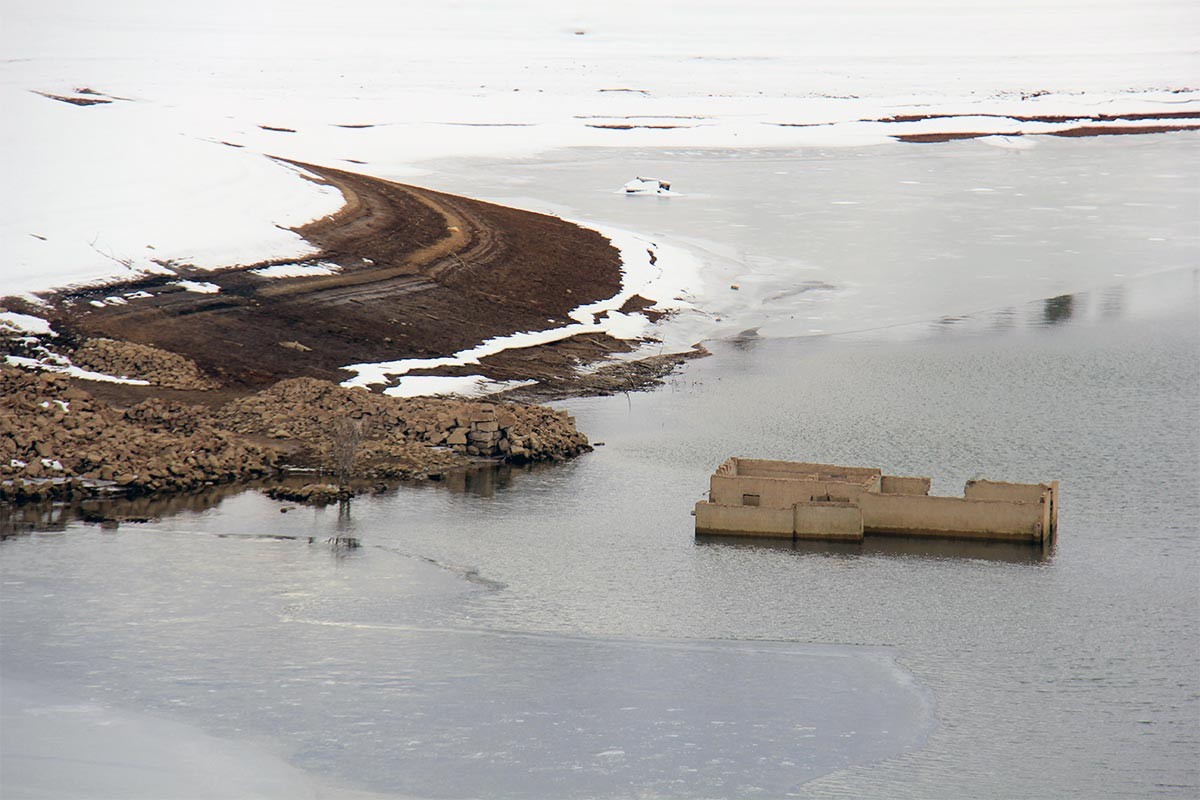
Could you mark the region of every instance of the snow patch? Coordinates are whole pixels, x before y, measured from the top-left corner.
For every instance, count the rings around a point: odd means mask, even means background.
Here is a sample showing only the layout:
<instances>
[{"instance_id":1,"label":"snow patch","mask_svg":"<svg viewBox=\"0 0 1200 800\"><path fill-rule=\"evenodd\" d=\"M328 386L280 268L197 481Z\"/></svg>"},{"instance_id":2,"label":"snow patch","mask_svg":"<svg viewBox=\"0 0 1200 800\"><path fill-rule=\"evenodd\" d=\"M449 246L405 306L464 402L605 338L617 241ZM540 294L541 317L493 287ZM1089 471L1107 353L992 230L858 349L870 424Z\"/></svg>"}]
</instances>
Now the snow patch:
<instances>
[{"instance_id":1,"label":"snow patch","mask_svg":"<svg viewBox=\"0 0 1200 800\"><path fill-rule=\"evenodd\" d=\"M55 335L49 322L41 318L15 312L0 312L0 331L8 330L39 335Z\"/></svg>"},{"instance_id":2,"label":"snow patch","mask_svg":"<svg viewBox=\"0 0 1200 800\"><path fill-rule=\"evenodd\" d=\"M385 390L384 394L396 397L410 397L444 395L453 395L475 397L487 395L534 384L533 380L517 381L494 381L482 375L470 375L468 376L410 376L402 377L396 386Z\"/></svg>"},{"instance_id":3,"label":"snow patch","mask_svg":"<svg viewBox=\"0 0 1200 800\"><path fill-rule=\"evenodd\" d=\"M199 293L217 293L221 290L218 285L208 282L186 280L172 281L171 284L179 286L187 291Z\"/></svg>"},{"instance_id":4,"label":"snow patch","mask_svg":"<svg viewBox=\"0 0 1200 800\"><path fill-rule=\"evenodd\" d=\"M54 356L47 358L37 359L12 355L7 355L4 360L11 365L33 370L43 370L87 380L134 385L149 385L149 381L124 377L113 376L82 369L71 364L69 360L61 356Z\"/></svg>"},{"instance_id":5,"label":"snow patch","mask_svg":"<svg viewBox=\"0 0 1200 800\"><path fill-rule=\"evenodd\" d=\"M286 278L331 275L340 272L341 268L336 264L319 263L314 265L292 264L284 264L251 270L252 274L267 278ZM362 260L369 263L369 259Z\"/></svg>"}]
</instances>

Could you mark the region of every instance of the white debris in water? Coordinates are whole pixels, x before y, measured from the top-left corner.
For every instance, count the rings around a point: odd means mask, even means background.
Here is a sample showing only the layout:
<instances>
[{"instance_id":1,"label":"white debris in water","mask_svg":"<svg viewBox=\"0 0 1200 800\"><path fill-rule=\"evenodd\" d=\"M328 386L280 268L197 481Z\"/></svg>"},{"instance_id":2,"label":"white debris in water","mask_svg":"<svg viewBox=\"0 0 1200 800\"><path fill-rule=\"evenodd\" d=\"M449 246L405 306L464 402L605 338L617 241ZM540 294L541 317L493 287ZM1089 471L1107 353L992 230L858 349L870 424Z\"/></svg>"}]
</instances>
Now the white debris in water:
<instances>
[{"instance_id":1,"label":"white debris in water","mask_svg":"<svg viewBox=\"0 0 1200 800\"><path fill-rule=\"evenodd\" d=\"M626 194L642 194L669 195L673 194L670 183L657 179L638 177L624 184L623 189Z\"/></svg>"}]
</instances>

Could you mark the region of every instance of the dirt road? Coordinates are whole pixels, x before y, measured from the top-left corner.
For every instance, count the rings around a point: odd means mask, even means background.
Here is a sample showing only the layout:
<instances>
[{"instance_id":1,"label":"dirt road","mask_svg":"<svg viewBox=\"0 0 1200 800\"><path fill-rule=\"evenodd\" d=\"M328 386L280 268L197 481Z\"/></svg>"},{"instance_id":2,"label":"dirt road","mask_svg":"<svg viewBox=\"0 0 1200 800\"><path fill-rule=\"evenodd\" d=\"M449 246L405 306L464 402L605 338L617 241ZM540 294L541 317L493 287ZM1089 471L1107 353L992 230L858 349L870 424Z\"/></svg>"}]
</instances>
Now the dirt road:
<instances>
[{"instance_id":1,"label":"dirt road","mask_svg":"<svg viewBox=\"0 0 1200 800\"><path fill-rule=\"evenodd\" d=\"M81 337L107 337L156 346L186 356L233 394L255 390L287 377L310 376L340 382L350 375L339 368L346 364L448 354L500 335L559 326L575 306L616 295L620 287L620 255L602 235L554 218L317 165L297 164L321 181L337 186L347 200L341 212L295 229L320 250L314 257L286 263L339 265L337 274L295 278L265 278L252 271L272 264L262 263L213 272L177 267L178 275L152 276L99 289L63 293L50 298L56 328ZM498 371L569 372L576 362L627 346L614 340L593 336L586 342L568 342L514 358L498 358ZM123 305L92 306L89 301L136 290L150 294ZM182 278L215 283L221 291L211 294L189 292L172 283Z\"/></svg>"}]
</instances>

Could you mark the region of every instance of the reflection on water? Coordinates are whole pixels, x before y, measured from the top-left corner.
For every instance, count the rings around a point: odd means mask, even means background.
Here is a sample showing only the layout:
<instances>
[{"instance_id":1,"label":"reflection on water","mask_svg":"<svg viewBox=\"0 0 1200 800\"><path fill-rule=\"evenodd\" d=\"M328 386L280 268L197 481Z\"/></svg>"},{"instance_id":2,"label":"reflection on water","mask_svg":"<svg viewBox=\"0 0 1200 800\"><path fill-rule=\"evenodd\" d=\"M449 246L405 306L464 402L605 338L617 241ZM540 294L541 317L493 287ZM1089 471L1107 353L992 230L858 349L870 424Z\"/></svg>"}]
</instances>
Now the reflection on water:
<instances>
[{"instance_id":1,"label":"reflection on water","mask_svg":"<svg viewBox=\"0 0 1200 800\"><path fill-rule=\"evenodd\" d=\"M319 479L308 473L293 473L276 479L233 484L214 485L189 493L130 497L112 495L82 498L65 501L47 501L17 505L0 504L0 539L16 535L38 532L61 531L74 522L99 524L106 529L117 529L123 524L140 524L180 514L201 514L218 506L223 500L250 490L257 490L279 485L301 486ZM515 465L503 464L482 464L463 470L446 473L440 481L430 482L428 486L447 491L489 498L509 486L522 474L531 474L548 466L539 464ZM365 502L362 496L352 502L337 504L339 530L352 530L351 504ZM296 507L285 503L284 508L291 509Z\"/></svg>"},{"instance_id":2,"label":"reflection on water","mask_svg":"<svg viewBox=\"0 0 1200 800\"><path fill-rule=\"evenodd\" d=\"M1037 564L1050 560L1054 553L1054 540L1036 544L1017 542L882 536L867 536L860 542L828 542L713 535L698 535L696 539L697 546L766 548L816 556L823 555L840 557L887 556L940 559L990 560L1018 564Z\"/></svg>"},{"instance_id":3,"label":"reflection on water","mask_svg":"<svg viewBox=\"0 0 1200 800\"><path fill-rule=\"evenodd\" d=\"M100 497L62 501L31 503L16 506L0 504L0 538L39 531L64 530L71 523L80 521L106 524L109 529L117 527L123 522L145 522L159 517L190 513L199 513L217 506L223 499L240 494L248 489L246 484L213 486L189 493L164 496L123 497L119 496Z\"/></svg>"},{"instance_id":4,"label":"reflection on water","mask_svg":"<svg viewBox=\"0 0 1200 800\"><path fill-rule=\"evenodd\" d=\"M1046 324L1052 325L1071 319L1075 299L1073 295L1062 295L1057 297L1047 299L1043 301L1043 316Z\"/></svg>"},{"instance_id":5,"label":"reflection on water","mask_svg":"<svg viewBox=\"0 0 1200 800\"><path fill-rule=\"evenodd\" d=\"M1125 299L1125 285L1119 284L1105 289L1100 293L1100 307L1102 317L1107 320L1114 320L1119 318L1124 314Z\"/></svg>"}]
</instances>

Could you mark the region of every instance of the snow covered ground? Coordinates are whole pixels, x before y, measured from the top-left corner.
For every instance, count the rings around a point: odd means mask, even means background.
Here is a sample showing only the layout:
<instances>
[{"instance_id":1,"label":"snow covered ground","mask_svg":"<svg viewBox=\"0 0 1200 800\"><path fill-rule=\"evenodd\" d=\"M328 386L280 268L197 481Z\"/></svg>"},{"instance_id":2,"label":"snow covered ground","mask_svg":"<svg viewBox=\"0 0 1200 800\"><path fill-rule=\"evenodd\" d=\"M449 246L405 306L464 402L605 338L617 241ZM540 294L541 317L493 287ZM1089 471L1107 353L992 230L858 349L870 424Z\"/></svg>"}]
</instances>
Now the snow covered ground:
<instances>
[{"instance_id":1,"label":"snow covered ground","mask_svg":"<svg viewBox=\"0 0 1200 800\"><path fill-rule=\"evenodd\" d=\"M1157 113L1199 108L1200 13L1190 0L1139 3L1014 0L972 2L859 0L838 4L751 2L581 3L519 2L265 2L218 0L201 6L130 0L102 4L2 0L0 95L5 111L0 147L7 188L0 206L0 296L186 265L214 267L305 255L308 246L287 228L338 209L341 197L266 154L343 166L390 178L420 177L422 159L447 156L524 154L561 146L747 147L874 144L896 134L951 129L1039 132L1071 125L981 115ZM975 114L969 118L876 122L897 114Z\"/></svg>"}]
</instances>

